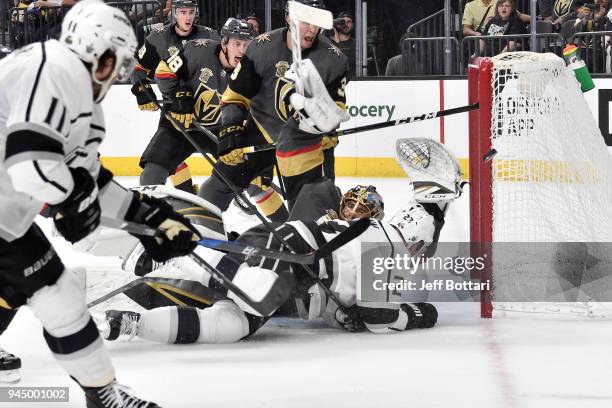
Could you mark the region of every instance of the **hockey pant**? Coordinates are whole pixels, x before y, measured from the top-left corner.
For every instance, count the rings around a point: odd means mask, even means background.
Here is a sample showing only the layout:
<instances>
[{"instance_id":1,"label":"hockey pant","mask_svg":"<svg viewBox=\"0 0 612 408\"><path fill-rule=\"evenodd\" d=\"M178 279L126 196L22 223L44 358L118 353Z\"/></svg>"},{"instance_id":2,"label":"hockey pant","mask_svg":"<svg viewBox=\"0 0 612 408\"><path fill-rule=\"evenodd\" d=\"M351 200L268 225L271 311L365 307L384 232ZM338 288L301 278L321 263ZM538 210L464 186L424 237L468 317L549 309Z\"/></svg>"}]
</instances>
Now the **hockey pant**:
<instances>
[{"instance_id":1,"label":"hockey pant","mask_svg":"<svg viewBox=\"0 0 612 408\"><path fill-rule=\"evenodd\" d=\"M293 141L285 142L290 136L280 137L276 153L276 157L285 188L290 211L293 207L303 185L308 184L321 182L327 179L335 180L334 159L334 147L323 151L320 137L297 144Z\"/></svg>"},{"instance_id":2,"label":"hockey pant","mask_svg":"<svg viewBox=\"0 0 612 408\"><path fill-rule=\"evenodd\" d=\"M218 173L219 171L226 177L239 189L245 189L266 217L274 222L284 222L288 216L288 212L279 193L270 186L273 176L273 171L275 160L273 151L265 151L250 155L248 160L243 164L232 166L219 162L215 165L215 169L212 174L201 186L199 195L206 200L216 206L222 211L226 211L234 197L232 190L221 178Z\"/></svg>"},{"instance_id":3,"label":"hockey pant","mask_svg":"<svg viewBox=\"0 0 612 408\"><path fill-rule=\"evenodd\" d=\"M144 151L140 160L140 165L143 169L140 179L140 185L149 185L164 184L169 175L173 173L179 164L196 152L195 147L176 129L163 118L155 134ZM206 152L216 154L216 145L203 133L191 131L190 134L196 141L206 149Z\"/></svg>"},{"instance_id":4,"label":"hockey pant","mask_svg":"<svg viewBox=\"0 0 612 408\"><path fill-rule=\"evenodd\" d=\"M54 356L67 372L83 386L103 386L111 382L115 376L114 370L97 328L86 307L84 284L79 276L73 271L66 269L49 242L37 225L33 224L23 236L10 242L0 239L0 302L4 308L15 308L27 304L43 326L43 335Z\"/></svg>"}]
</instances>

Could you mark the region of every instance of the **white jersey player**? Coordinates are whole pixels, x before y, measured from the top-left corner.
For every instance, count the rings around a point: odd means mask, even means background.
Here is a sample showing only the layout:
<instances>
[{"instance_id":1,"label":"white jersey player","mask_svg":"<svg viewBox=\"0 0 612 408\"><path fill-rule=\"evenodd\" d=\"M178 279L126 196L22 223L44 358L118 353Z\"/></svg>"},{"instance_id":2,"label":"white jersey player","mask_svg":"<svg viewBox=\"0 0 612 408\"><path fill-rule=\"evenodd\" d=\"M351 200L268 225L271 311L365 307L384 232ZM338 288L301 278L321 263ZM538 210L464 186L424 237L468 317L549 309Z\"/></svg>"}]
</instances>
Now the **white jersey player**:
<instances>
[{"instance_id":1,"label":"white jersey player","mask_svg":"<svg viewBox=\"0 0 612 408\"><path fill-rule=\"evenodd\" d=\"M377 333L386 333L433 326L437 320L437 311L433 305L425 303L402 303L392 296L385 301L372 301L360 297L362 243L375 243L373 251L387 256L392 251L428 252L439 236L445 213L451 203L460 193L458 163L443 146L433 141L417 139L401 145L405 152L411 151L411 157L416 165L423 167L425 162L417 156L426 154L428 171L435 170L427 179L425 172L405 168L411 159L405 158L400 162L411 176L415 190L414 198L408 193L404 207L388 221L372 218L372 224L364 233L313 267L323 283L344 306L340 307L301 267L265 258L250 259L247 264L239 256L217 254L208 260L232 279L234 283L254 298L262 298L275 281L278 271L291 269L298 282L297 287L300 314L307 319L322 317L331 325L353 331L367 330ZM268 316L261 316L188 259L181 258L179 267L193 276L200 274L200 280L209 287L227 296L227 300L219 301L202 310L190 307L164 307L139 313L114 311L107 312L106 338L115 339L122 334L134 335L154 341L174 343L219 343L236 341L252 334L265 322ZM299 253L305 253L320 247L348 227L347 221L323 217L318 221L292 221L275 226L276 231ZM345 195L346 204L339 211L346 215L352 212L345 207L353 208L352 217L359 218L362 213L383 218L383 205L379 195L370 187L358 186ZM244 232L237 240L250 245L278 249L282 247L262 225Z\"/></svg>"},{"instance_id":2,"label":"white jersey player","mask_svg":"<svg viewBox=\"0 0 612 408\"><path fill-rule=\"evenodd\" d=\"M43 325L45 340L57 360L85 391L87 407L158 407L155 403L139 399L116 383L114 369L95 325L86 307L80 281L72 271L67 270L34 219L46 202L57 229L68 241L76 242L90 234L99 224L101 215L143 223L166 232L160 239L141 239L142 245L159 261L189 253L193 249L196 236L188 220L171 210L165 202L134 194L114 182L111 172L103 168L98 159L98 148L104 137L104 120L100 102L116 78L125 79L130 74L137 43L130 22L121 11L98 0L83 0L73 7L64 17L60 39L32 44L15 51L0 62L0 234L0 306L14 309L26 303Z\"/></svg>"}]
</instances>

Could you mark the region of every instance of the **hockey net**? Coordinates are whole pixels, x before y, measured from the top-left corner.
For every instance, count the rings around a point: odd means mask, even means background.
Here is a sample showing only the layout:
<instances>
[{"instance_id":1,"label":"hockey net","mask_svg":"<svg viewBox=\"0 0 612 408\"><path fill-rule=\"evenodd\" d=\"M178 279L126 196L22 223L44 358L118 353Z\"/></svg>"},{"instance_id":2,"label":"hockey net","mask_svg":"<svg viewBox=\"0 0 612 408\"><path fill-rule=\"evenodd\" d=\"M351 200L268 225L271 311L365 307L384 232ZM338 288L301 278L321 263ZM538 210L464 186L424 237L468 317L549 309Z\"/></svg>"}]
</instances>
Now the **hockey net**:
<instances>
[{"instance_id":1,"label":"hockey net","mask_svg":"<svg viewBox=\"0 0 612 408\"><path fill-rule=\"evenodd\" d=\"M491 282L490 290L481 293L481 316L488 317L510 311L587 316L610 316L611 309L606 301L612 299L610 278L612 267L612 159L572 71L567 69L563 60L552 54L519 52L501 54L493 58L474 61L469 70L469 103L480 102L480 110L470 113L470 198L471 240L477 254L486 254L487 266L482 278Z\"/></svg>"}]
</instances>

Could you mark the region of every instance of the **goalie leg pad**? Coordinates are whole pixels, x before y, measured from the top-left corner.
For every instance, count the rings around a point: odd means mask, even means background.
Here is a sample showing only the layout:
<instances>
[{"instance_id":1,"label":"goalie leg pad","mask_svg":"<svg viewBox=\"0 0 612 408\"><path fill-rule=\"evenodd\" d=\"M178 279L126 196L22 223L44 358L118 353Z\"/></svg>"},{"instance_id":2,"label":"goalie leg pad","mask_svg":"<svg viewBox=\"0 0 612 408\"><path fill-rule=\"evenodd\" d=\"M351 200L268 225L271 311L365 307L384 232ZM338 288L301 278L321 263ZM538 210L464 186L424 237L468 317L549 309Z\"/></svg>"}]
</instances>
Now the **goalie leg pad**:
<instances>
[{"instance_id":1,"label":"goalie leg pad","mask_svg":"<svg viewBox=\"0 0 612 408\"><path fill-rule=\"evenodd\" d=\"M56 282L37 291L28 301L28 305L44 327L44 337L54 356L67 372L78 381L81 385L93 387L104 386L113 380L115 376L114 369L95 324L86 307L86 303L81 281L76 274L65 270Z\"/></svg>"}]
</instances>

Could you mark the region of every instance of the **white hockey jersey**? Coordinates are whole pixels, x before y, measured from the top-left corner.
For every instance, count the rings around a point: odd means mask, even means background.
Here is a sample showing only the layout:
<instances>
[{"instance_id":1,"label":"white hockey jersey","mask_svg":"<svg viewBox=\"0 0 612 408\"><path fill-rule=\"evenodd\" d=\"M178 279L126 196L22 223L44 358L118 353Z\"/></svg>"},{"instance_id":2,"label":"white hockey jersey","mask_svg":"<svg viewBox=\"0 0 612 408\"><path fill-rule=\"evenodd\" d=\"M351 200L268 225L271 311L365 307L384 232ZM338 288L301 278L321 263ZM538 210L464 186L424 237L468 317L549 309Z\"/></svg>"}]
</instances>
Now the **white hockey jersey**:
<instances>
[{"instance_id":1,"label":"white hockey jersey","mask_svg":"<svg viewBox=\"0 0 612 408\"><path fill-rule=\"evenodd\" d=\"M68 167L85 167L96 178L99 172L98 148L104 137L104 120L101 106L93 103L93 95L90 73L75 54L55 40L50 40L43 43L32 44L15 51L9 56L0 61L0 172L0 238L10 241L22 236L26 232L45 203L56 204L66 199L73 189L73 180ZM132 195L114 183L109 183L99 193L104 215L122 218L128 208Z\"/></svg>"}]
</instances>

